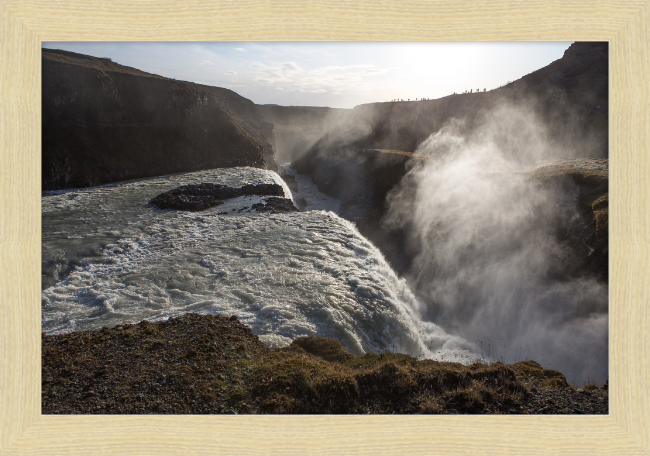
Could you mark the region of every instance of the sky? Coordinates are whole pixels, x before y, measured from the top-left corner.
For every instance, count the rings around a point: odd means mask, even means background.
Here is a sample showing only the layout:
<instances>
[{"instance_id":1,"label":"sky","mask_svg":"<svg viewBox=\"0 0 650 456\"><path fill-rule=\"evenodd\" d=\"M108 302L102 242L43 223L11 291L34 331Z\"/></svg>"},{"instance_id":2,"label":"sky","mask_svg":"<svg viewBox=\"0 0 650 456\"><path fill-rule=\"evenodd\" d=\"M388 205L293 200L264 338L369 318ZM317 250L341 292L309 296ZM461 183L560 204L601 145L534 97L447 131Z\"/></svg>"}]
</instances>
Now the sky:
<instances>
[{"instance_id":1,"label":"sky","mask_svg":"<svg viewBox=\"0 0 650 456\"><path fill-rule=\"evenodd\" d=\"M116 63L170 78L230 89L258 104L276 104L286 106L325 106L337 108L351 108L359 104L403 99L438 98L472 89L495 89L547 65L561 57L572 42L42 42L42 48L66 50L97 57L109 57Z\"/></svg>"}]
</instances>

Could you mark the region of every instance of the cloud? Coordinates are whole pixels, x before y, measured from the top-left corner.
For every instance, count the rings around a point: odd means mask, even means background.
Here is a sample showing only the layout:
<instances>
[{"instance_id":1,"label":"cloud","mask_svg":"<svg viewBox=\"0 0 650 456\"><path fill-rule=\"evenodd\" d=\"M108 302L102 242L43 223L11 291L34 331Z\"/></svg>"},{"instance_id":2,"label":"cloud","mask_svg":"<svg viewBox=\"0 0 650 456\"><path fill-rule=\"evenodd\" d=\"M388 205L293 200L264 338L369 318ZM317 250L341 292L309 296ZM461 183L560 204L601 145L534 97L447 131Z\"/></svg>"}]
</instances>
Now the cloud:
<instances>
[{"instance_id":1,"label":"cloud","mask_svg":"<svg viewBox=\"0 0 650 456\"><path fill-rule=\"evenodd\" d=\"M251 66L259 71L259 75L255 80L258 82L266 83L281 82L292 82L292 77L304 71L299 65L294 62L285 62L274 65L266 65L260 62L252 62Z\"/></svg>"},{"instance_id":2,"label":"cloud","mask_svg":"<svg viewBox=\"0 0 650 456\"><path fill-rule=\"evenodd\" d=\"M372 68L372 65L365 65L357 64L359 65L336 66L328 66L317 68L311 71L312 74L323 74L332 71L341 71L363 68Z\"/></svg>"},{"instance_id":3,"label":"cloud","mask_svg":"<svg viewBox=\"0 0 650 456\"><path fill-rule=\"evenodd\" d=\"M237 72L233 71L229 71L224 74L237 75Z\"/></svg>"},{"instance_id":4,"label":"cloud","mask_svg":"<svg viewBox=\"0 0 650 456\"><path fill-rule=\"evenodd\" d=\"M253 70L253 80L259 84L270 84L276 90L309 94L321 94L335 91L339 94L346 89L363 90L370 90L374 85L369 83L368 78L388 72L391 69L383 68L377 68L372 65L360 64L342 66L338 65L332 65L306 70L294 61L289 61L267 64L257 61L249 63Z\"/></svg>"},{"instance_id":5,"label":"cloud","mask_svg":"<svg viewBox=\"0 0 650 456\"><path fill-rule=\"evenodd\" d=\"M199 65L203 65L207 64L214 65L214 63L208 60L203 60L199 62Z\"/></svg>"},{"instance_id":6,"label":"cloud","mask_svg":"<svg viewBox=\"0 0 650 456\"><path fill-rule=\"evenodd\" d=\"M248 51L244 48L237 47L239 48L234 48L235 51L244 52Z\"/></svg>"},{"instance_id":7,"label":"cloud","mask_svg":"<svg viewBox=\"0 0 650 456\"><path fill-rule=\"evenodd\" d=\"M374 75L386 73L389 70L385 69L367 69L358 73L358 74L363 75Z\"/></svg>"},{"instance_id":8,"label":"cloud","mask_svg":"<svg viewBox=\"0 0 650 456\"><path fill-rule=\"evenodd\" d=\"M326 89L319 87L301 87L296 90L302 93L326 93L327 91Z\"/></svg>"},{"instance_id":9,"label":"cloud","mask_svg":"<svg viewBox=\"0 0 650 456\"><path fill-rule=\"evenodd\" d=\"M281 68L282 68L286 71L302 71L302 68L299 66L294 62L285 62L280 64Z\"/></svg>"}]
</instances>

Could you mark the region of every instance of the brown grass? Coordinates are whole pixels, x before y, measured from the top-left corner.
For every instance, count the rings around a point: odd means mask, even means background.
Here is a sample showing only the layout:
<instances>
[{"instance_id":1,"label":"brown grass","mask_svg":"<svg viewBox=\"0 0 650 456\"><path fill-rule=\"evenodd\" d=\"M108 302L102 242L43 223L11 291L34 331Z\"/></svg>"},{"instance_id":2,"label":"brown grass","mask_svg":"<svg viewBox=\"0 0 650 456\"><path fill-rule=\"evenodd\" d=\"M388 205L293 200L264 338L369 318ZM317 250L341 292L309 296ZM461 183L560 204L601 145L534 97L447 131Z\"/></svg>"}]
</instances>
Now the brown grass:
<instances>
[{"instance_id":1,"label":"brown grass","mask_svg":"<svg viewBox=\"0 0 650 456\"><path fill-rule=\"evenodd\" d=\"M300 337L288 347L271 350L265 347L251 331L234 317L187 314L167 322L126 325L95 331L43 337L43 413L308 413L312 414L421 413L519 413L533 387L560 389L569 388L563 375L556 371L544 369L532 360L507 366L502 363L464 365L457 363L423 360L399 353L352 355L336 340L317 337Z\"/></svg>"}]
</instances>

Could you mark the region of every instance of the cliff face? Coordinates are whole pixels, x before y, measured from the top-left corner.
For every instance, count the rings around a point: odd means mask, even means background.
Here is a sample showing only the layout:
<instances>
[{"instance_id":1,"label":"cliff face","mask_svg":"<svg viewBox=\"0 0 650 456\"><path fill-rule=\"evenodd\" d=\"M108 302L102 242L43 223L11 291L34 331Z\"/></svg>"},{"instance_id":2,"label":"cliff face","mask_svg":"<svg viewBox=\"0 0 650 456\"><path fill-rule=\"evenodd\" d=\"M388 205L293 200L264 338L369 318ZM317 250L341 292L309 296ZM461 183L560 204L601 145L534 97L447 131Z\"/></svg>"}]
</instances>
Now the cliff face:
<instances>
[{"instance_id":1,"label":"cliff face","mask_svg":"<svg viewBox=\"0 0 650 456\"><path fill-rule=\"evenodd\" d=\"M525 76L507 86L507 88L525 90L547 95L555 93L556 97L560 96L574 103L582 105L591 105L594 109L598 106L608 108L608 42L578 42L571 45L565 52L562 58L553 62L547 66Z\"/></svg>"},{"instance_id":2,"label":"cliff face","mask_svg":"<svg viewBox=\"0 0 650 456\"><path fill-rule=\"evenodd\" d=\"M501 88L487 92L456 94L434 100L364 104L356 107L329 124L325 132L291 164L299 173L311 175L321 191L342 200L341 215L356 221L363 234L379 245L395 269L401 272L409 267L408 255L403 254L403 232L386 232L379 223L386 209L386 195L401 179L413 163L407 163L420 144L454 119L462 120L455 126L459 135L468 137L503 106L524 108L546 133L546 159L589 158L604 159L608 157L608 43L574 43L565 52L562 58ZM511 147L505 134L499 138L513 154L524 153L528 144ZM347 208L358 206L361 201L365 207L365 214L355 209L355 218L346 213Z\"/></svg>"},{"instance_id":3,"label":"cliff face","mask_svg":"<svg viewBox=\"0 0 650 456\"><path fill-rule=\"evenodd\" d=\"M42 177L44 190L91 186L129 179L219 167L248 166L277 169L273 156L272 141L272 125L261 117L252 102L229 90L169 79L113 63L108 59L102 59L69 52L42 49Z\"/></svg>"}]
</instances>

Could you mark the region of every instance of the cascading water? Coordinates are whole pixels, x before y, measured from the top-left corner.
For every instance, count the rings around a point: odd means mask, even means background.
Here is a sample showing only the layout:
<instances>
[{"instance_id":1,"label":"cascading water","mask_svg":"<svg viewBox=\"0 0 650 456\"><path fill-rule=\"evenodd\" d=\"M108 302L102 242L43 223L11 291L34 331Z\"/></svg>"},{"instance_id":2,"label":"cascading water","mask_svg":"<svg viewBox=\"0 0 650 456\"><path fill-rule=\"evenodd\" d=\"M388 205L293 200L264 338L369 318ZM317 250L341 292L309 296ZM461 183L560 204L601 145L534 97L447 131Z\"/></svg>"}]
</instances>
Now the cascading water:
<instances>
[{"instance_id":1,"label":"cascading water","mask_svg":"<svg viewBox=\"0 0 650 456\"><path fill-rule=\"evenodd\" d=\"M94 188L44 193L42 200L42 272L42 330L49 334L95 329L120 323L163 319L189 312L235 314L271 347L288 345L293 339L305 335L332 337L356 354L393 350L430 358L470 362L477 359L474 345L461 338L447 334L439 327L420 318L419 304L404 281L398 278L375 247L359 234L354 225L330 211L317 210L278 214L257 213L249 208L265 197L248 196L229 199L223 204L201 212L164 211L147 204L150 199L167 190L191 183L212 182L237 187L247 184L276 183L283 185L286 197L293 197L277 173L251 168L228 168L163 177Z\"/></svg>"}]
</instances>

